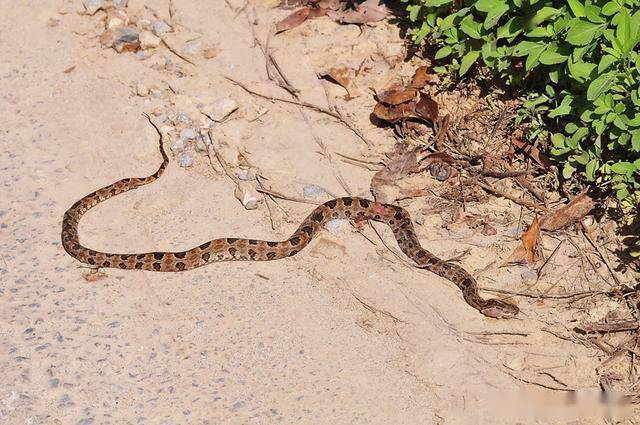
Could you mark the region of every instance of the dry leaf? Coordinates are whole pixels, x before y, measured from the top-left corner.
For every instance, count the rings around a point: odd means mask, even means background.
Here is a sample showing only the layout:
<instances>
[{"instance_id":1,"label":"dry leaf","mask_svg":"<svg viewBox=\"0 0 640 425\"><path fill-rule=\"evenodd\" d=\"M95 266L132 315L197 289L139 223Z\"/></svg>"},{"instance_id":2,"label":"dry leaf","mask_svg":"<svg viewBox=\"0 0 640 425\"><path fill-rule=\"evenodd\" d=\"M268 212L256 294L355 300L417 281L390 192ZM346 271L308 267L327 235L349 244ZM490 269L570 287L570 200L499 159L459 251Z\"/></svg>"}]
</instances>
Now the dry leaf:
<instances>
[{"instance_id":1,"label":"dry leaf","mask_svg":"<svg viewBox=\"0 0 640 425\"><path fill-rule=\"evenodd\" d=\"M537 163L546 170L547 170L551 167L552 163L549 158L534 146L528 144L520 140L515 134L511 141L513 145L520 149L530 156Z\"/></svg>"},{"instance_id":2,"label":"dry leaf","mask_svg":"<svg viewBox=\"0 0 640 425\"><path fill-rule=\"evenodd\" d=\"M358 94L354 93L353 86L350 76L350 72L351 70L345 67L340 68L332 68L320 74L321 78L326 78L340 85L347 91L347 95L345 96L345 100L349 100L353 98L358 96Z\"/></svg>"},{"instance_id":3,"label":"dry leaf","mask_svg":"<svg viewBox=\"0 0 640 425\"><path fill-rule=\"evenodd\" d=\"M378 119L391 123L393 123L410 118L414 115L416 105L414 101L397 105L386 105L383 103L379 103L374 107L373 114Z\"/></svg>"},{"instance_id":4,"label":"dry leaf","mask_svg":"<svg viewBox=\"0 0 640 425\"><path fill-rule=\"evenodd\" d=\"M294 12L276 24L276 33L286 31L296 27L303 23L309 16L311 12L311 6L307 6Z\"/></svg>"},{"instance_id":5,"label":"dry leaf","mask_svg":"<svg viewBox=\"0 0 640 425\"><path fill-rule=\"evenodd\" d=\"M412 80L411 87L418 89L423 88L427 83L431 79L428 73L428 66L421 66L416 69Z\"/></svg>"},{"instance_id":6,"label":"dry leaf","mask_svg":"<svg viewBox=\"0 0 640 425\"><path fill-rule=\"evenodd\" d=\"M340 23L361 24L375 22L377 22L385 18L389 12L384 4L380 4L380 0L366 0L366 1L356 6L355 10L335 11L331 10L326 13L332 19Z\"/></svg>"},{"instance_id":7,"label":"dry leaf","mask_svg":"<svg viewBox=\"0 0 640 425\"><path fill-rule=\"evenodd\" d=\"M536 248L539 235L540 223L536 216L533 221L528 230L521 235L521 244L517 247L509 258L505 263L520 263L525 262L532 265L535 261L536 255Z\"/></svg>"},{"instance_id":8,"label":"dry leaf","mask_svg":"<svg viewBox=\"0 0 640 425\"><path fill-rule=\"evenodd\" d=\"M595 207L595 202L585 193L581 193L575 197L566 205L546 215L541 219L540 228L549 231L555 231L573 223L581 219L589 213Z\"/></svg>"},{"instance_id":9,"label":"dry leaf","mask_svg":"<svg viewBox=\"0 0 640 425\"><path fill-rule=\"evenodd\" d=\"M429 95L420 93L420 99L416 105L415 110L417 115L432 122L436 122L438 119L438 105L436 101L432 99Z\"/></svg>"},{"instance_id":10,"label":"dry leaf","mask_svg":"<svg viewBox=\"0 0 640 425\"><path fill-rule=\"evenodd\" d=\"M391 105L398 105L402 103L408 102L414 99L418 92L413 88L405 88L395 85L390 88L380 93L376 93L377 101Z\"/></svg>"}]
</instances>

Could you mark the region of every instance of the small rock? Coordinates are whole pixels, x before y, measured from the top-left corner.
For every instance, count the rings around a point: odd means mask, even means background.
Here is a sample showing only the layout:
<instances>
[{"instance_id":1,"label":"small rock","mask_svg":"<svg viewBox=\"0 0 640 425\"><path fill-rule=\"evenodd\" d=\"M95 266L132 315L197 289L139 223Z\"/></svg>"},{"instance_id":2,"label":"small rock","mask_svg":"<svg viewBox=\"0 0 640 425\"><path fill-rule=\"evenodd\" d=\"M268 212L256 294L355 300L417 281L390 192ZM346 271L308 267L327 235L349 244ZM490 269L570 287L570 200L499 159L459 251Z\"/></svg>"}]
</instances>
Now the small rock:
<instances>
[{"instance_id":1,"label":"small rock","mask_svg":"<svg viewBox=\"0 0 640 425\"><path fill-rule=\"evenodd\" d=\"M136 86L136 94L141 97L144 97L148 95L149 93L149 88L145 85L142 83L138 83Z\"/></svg>"},{"instance_id":2,"label":"small rock","mask_svg":"<svg viewBox=\"0 0 640 425\"><path fill-rule=\"evenodd\" d=\"M196 151L201 152L206 152L208 151L207 147L207 143L200 133L197 138L194 140L196 140L195 147Z\"/></svg>"},{"instance_id":3,"label":"small rock","mask_svg":"<svg viewBox=\"0 0 640 425\"><path fill-rule=\"evenodd\" d=\"M128 3L128 0L112 0L113 5L117 8L119 9L123 9L127 7Z\"/></svg>"},{"instance_id":4,"label":"small rock","mask_svg":"<svg viewBox=\"0 0 640 425\"><path fill-rule=\"evenodd\" d=\"M174 118L174 122L177 123L191 124L190 123L191 121L189 117L186 113L182 112L177 112Z\"/></svg>"},{"instance_id":5,"label":"small rock","mask_svg":"<svg viewBox=\"0 0 640 425\"><path fill-rule=\"evenodd\" d=\"M149 49L156 48L160 45L161 39L149 31L144 30L140 34L140 47L143 49Z\"/></svg>"},{"instance_id":6,"label":"small rock","mask_svg":"<svg viewBox=\"0 0 640 425\"><path fill-rule=\"evenodd\" d=\"M303 189L303 196L306 198L315 198L320 196L324 193L325 193L323 189L316 185L305 185Z\"/></svg>"},{"instance_id":7,"label":"small rock","mask_svg":"<svg viewBox=\"0 0 640 425\"><path fill-rule=\"evenodd\" d=\"M533 283L538 279L538 277L537 272L528 269L523 271L520 275L522 283L526 284Z\"/></svg>"},{"instance_id":8,"label":"small rock","mask_svg":"<svg viewBox=\"0 0 640 425\"><path fill-rule=\"evenodd\" d=\"M90 15L94 15L98 10L104 9L105 5L105 1L103 0L83 0L83 4L85 8L86 13Z\"/></svg>"},{"instance_id":9,"label":"small rock","mask_svg":"<svg viewBox=\"0 0 640 425\"><path fill-rule=\"evenodd\" d=\"M129 19L126 13L122 10L115 9L111 9L107 12L106 23L106 28L109 29L121 27L125 26L129 24Z\"/></svg>"},{"instance_id":10,"label":"small rock","mask_svg":"<svg viewBox=\"0 0 640 425\"><path fill-rule=\"evenodd\" d=\"M246 182L239 182L239 183L235 190L234 195L242 204L247 210L252 210L257 209L260 201L260 196L252 185Z\"/></svg>"},{"instance_id":11,"label":"small rock","mask_svg":"<svg viewBox=\"0 0 640 425\"><path fill-rule=\"evenodd\" d=\"M135 25L140 29L143 30L147 30L151 31L152 29L152 22L148 19L144 18L140 18L135 21Z\"/></svg>"},{"instance_id":12,"label":"small rock","mask_svg":"<svg viewBox=\"0 0 640 425\"><path fill-rule=\"evenodd\" d=\"M175 141L172 144L170 148L172 151L173 152L183 152L185 148L185 140L181 138L180 138Z\"/></svg>"},{"instance_id":13,"label":"small rock","mask_svg":"<svg viewBox=\"0 0 640 425\"><path fill-rule=\"evenodd\" d=\"M158 19L160 20L156 20L153 24L153 33L157 36L161 37L166 33L171 31L172 30L171 26L164 21L165 20Z\"/></svg>"},{"instance_id":14,"label":"small rock","mask_svg":"<svg viewBox=\"0 0 640 425\"><path fill-rule=\"evenodd\" d=\"M178 163L180 166L185 168L193 165L193 159L188 153L184 152L178 157Z\"/></svg>"},{"instance_id":15,"label":"small rock","mask_svg":"<svg viewBox=\"0 0 640 425\"><path fill-rule=\"evenodd\" d=\"M220 51L218 48L214 47L210 47L203 50L203 57L206 59L210 59L214 58L218 55Z\"/></svg>"},{"instance_id":16,"label":"small rock","mask_svg":"<svg viewBox=\"0 0 640 425\"><path fill-rule=\"evenodd\" d=\"M324 224L325 229L326 229L331 233L335 235L341 234L345 229L346 220L332 220Z\"/></svg>"},{"instance_id":17,"label":"small rock","mask_svg":"<svg viewBox=\"0 0 640 425\"><path fill-rule=\"evenodd\" d=\"M61 20L61 19L60 15L57 15L57 14L50 17L47 23L47 26L52 27L56 27L60 24Z\"/></svg>"},{"instance_id":18,"label":"small rock","mask_svg":"<svg viewBox=\"0 0 640 425\"><path fill-rule=\"evenodd\" d=\"M181 50L181 54L188 56L193 56L198 55L201 51L203 47L202 41L200 38L188 42L183 46Z\"/></svg>"},{"instance_id":19,"label":"small rock","mask_svg":"<svg viewBox=\"0 0 640 425\"><path fill-rule=\"evenodd\" d=\"M218 100L210 104L204 105L200 108L200 112L208 116L212 121L221 122L233 112L238 109L238 104L231 98L226 97Z\"/></svg>"},{"instance_id":20,"label":"small rock","mask_svg":"<svg viewBox=\"0 0 640 425\"><path fill-rule=\"evenodd\" d=\"M193 140L197 138L198 137L198 133L194 130L191 128L185 128L181 130L180 134L180 138L186 140Z\"/></svg>"},{"instance_id":21,"label":"small rock","mask_svg":"<svg viewBox=\"0 0 640 425\"><path fill-rule=\"evenodd\" d=\"M125 27L123 28L109 29L103 32L103 33L100 37L100 43L106 47L113 47L117 52L130 51L134 51L138 49L140 45L139 36L137 29L129 27Z\"/></svg>"},{"instance_id":22,"label":"small rock","mask_svg":"<svg viewBox=\"0 0 640 425\"><path fill-rule=\"evenodd\" d=\"M249 169L240 169L236 171L236 173L237 177L241 180L246 181L252 181L256 179L256 177L254 173Z\"/></svg>"}]
</instances>

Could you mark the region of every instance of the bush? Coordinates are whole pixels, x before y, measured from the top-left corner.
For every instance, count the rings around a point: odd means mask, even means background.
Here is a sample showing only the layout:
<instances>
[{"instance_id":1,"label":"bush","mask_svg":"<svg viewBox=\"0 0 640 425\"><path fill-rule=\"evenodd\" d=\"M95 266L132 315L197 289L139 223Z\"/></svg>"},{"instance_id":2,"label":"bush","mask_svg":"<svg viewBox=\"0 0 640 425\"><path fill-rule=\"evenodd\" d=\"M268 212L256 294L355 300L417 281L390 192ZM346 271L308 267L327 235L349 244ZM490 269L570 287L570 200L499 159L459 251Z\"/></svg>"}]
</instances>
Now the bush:
<instances>
[{"instance_id":1,"label":"bush","mask_svg":"<svg viewBox=\"0 0 640 425\"><path fill-rule=\"evenodd\" d=\"M540 0L480 0L476 1L432 0L403 0L407 5L410 20L417 24L412 36L417 44L427 39L438 48L435 57L439 65L434 68L436 72L466 74L476 63L509 85L523 88L523 106L516 116L517 123L528 122L528 137L533 140L540 138L551 140L551 154L559 161L565 178L584 178L614 192L627 211L640 205L640 56L638 49L640 38L640 0L574 0L562 1Z\"/></svg>"}]
</instances>

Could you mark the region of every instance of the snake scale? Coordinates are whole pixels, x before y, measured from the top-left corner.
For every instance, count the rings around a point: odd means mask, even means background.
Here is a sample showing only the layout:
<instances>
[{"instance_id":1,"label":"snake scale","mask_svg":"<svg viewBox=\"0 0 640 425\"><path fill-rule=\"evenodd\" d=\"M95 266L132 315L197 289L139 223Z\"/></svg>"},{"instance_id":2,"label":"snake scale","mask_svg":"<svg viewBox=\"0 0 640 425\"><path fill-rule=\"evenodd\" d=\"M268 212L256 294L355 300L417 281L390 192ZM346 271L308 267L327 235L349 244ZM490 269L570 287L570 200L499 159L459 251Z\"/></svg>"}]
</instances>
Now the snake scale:
<instances>
[{"instance_id":1,"label":"snake scale","mask_svg":"<svg viewBox=\"0 0 640 425\"><path fill-rule=\"evenodd\" d=\"M275 260L296 255L318 234L325 223L335 219L348 219L356 221L372 220L384 223L390 227L402 252L419 266L455 283L460 289L466 302L486 316L496 318L513 318L519 311L515 305L496 299L484 299L479 295L476 281L469 273L458 265L443 261L422 247L419 242L409 213L401 207L355 197L346 197L333 199L319 206L306 218L295 232L286 241L268 241L239 238L222 238L209 241L185 251L173 252L123 253L106 253L87 248L80 243L78 229L80 219L89 209L114 196L153 182L162 175L169 162L169 158L164 151L161 134L159 144L163 162L154 174L141 178L125 178L87 195L72 205L64 214L61 235L63 246L67 253L81 262L95 267L145 270L163 272L179 272L194 269L213 262L232 261L264 261Z\"/></svg>"}]
</instances>

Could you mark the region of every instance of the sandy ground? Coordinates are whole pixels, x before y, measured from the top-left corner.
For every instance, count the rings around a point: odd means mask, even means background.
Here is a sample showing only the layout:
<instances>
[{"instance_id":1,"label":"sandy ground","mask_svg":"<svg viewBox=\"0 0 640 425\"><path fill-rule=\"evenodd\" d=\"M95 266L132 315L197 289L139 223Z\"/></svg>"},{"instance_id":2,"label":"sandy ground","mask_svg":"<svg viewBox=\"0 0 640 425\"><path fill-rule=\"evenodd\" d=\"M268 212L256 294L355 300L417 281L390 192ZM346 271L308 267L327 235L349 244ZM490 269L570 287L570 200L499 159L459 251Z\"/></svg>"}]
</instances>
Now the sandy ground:
<instances>
[{"instance_id":1,"label":"sandy ground","mask_svg":"<svg viewBox=\"0 0 640 425\"><path fill-rule=\"evenodd\" d=\"M375 101L365 95L344 106L344 111L378 148L368 148L348 128L332 119L307 111L307 124L296 107L253 97L222 77L230 76L261 92L285 98L287 94L267 79L264 62L240 3L173 1L182 33L194 32L220 51L216 57L190 66L165 49L144 60L99 46L100 18L78 15L79 2L0 1L1 156L0 263L0 423L41 424L139 423L162 424L372 423L380 424L532 423L536 405L521 390L533 390L562 402L563 392L542 389L512 377L561 367L563 386L595 390L593 352L549 335L534 318L540 305L523 300L521 318L509 321L488 320L466 305L453 285L427 272L408 268L378 241L375 246L346 225L334 234L326 232L298 257L271 263L222 263L178 275L108 269L101 279L87 282L84 269L63 251L59 241L61 216L72 203L89 192L122 177L150 174L160 162L156 135L141 113L159 117L184 110L195 120L207 121L191 112L198 99L234 98L239 106L234 119L219 130L231 148L241 149L269 180L271 188L301 197L303 185L315 183L340 196L346 193L335 177L337 168L354 195L367 195L371 171L330 161L320 153L313 134L325 143L329 152L376 157L395 143L388 131L372 126L366 113ZM313 206L281 201L272 226L267 208L245 211L233 195L234 182L212 169L205 154L194 153L195 166L181 169L173 158L167 173L155 184L115 198L88 213L80 229L86 246L123 252L188 248L216 236L265 238L286 237ZM327 96L315 73L324 67L359 63L365 55L372 58L372 74L382 83L390 67L401 70L402 40L393 26L385 24L363 30L320 19L271 40L275 54L305 101L326 105ZM427 217L417 229L422 242L445 258L471 247L471 256L462 261L474 272L517 244L499 235L487 238L464 226L446 229ZM267 27L287 14L268 2L251 9L258 37L264 39ZM129 10L143 13L145 5L167 19L168 1L130 1ZM499 282L522 283L523 269L499 271ZM141 83L152 89L152 96L136 96L135 87ZM417 201L406 206L418 218L426 205ZM342 88L330 86L329 97L342 96ZM380 229L386 243L394 244L389 231ZM153 65L173 61L171 69ZM364 231L375 242L374 232Z\"/></svg>"}]
</instances>

